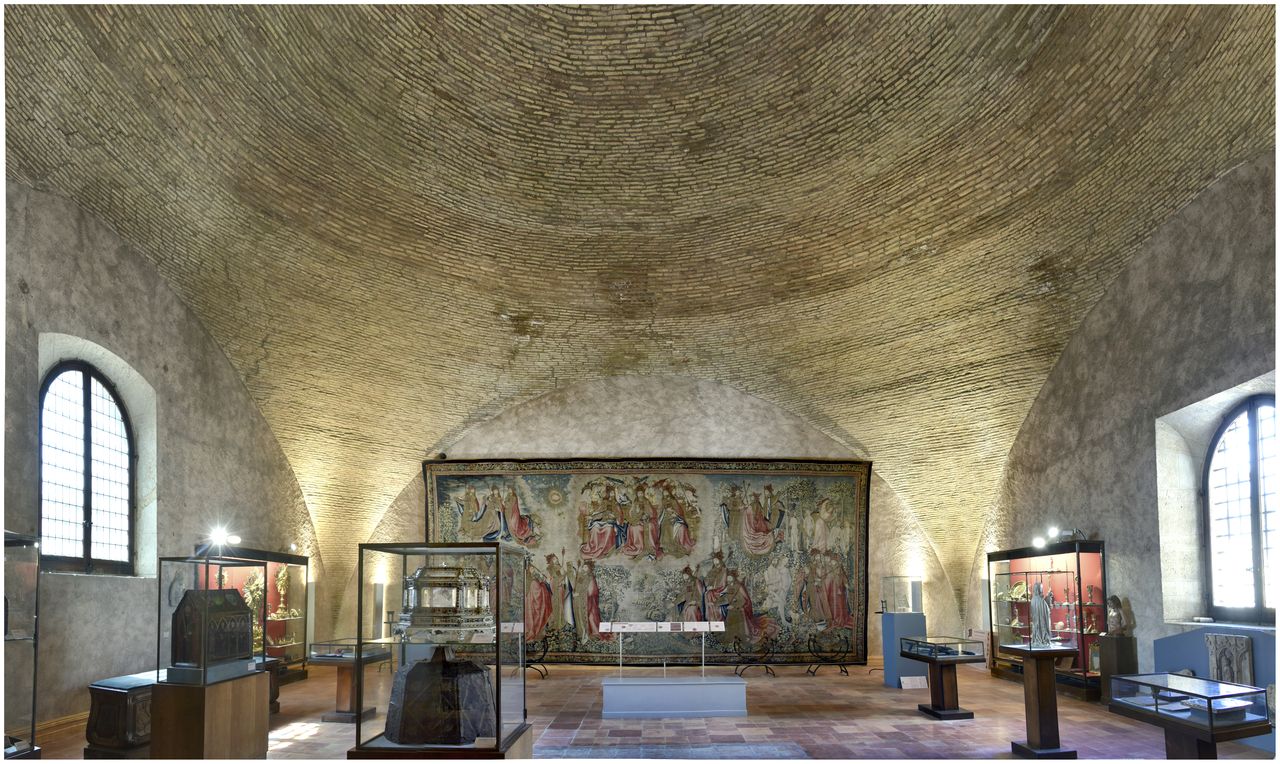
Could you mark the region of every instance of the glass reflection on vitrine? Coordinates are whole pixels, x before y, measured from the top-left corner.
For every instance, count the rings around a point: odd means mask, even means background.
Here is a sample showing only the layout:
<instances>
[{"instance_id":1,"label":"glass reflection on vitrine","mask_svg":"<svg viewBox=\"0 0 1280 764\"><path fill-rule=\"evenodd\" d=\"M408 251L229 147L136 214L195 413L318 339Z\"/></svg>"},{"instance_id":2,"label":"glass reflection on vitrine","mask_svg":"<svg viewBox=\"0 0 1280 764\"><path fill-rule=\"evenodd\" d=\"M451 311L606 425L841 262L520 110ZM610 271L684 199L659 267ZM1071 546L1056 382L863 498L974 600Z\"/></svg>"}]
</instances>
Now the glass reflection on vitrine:
<instances>
[{"instance_id":1,"label":"glass reflection on vitrine","mask_svg":"<svg viewBox=\"0 0 1280 764\"><path fill-rule=\"evenodd\" d=\"M5 758L39 758L41 749L35 745L35 715L38 621L39 543L36 537L5 531L4 586L4 640L5 644L4 669L5 698L4 709Z\"/></svg>"}]
</instances>

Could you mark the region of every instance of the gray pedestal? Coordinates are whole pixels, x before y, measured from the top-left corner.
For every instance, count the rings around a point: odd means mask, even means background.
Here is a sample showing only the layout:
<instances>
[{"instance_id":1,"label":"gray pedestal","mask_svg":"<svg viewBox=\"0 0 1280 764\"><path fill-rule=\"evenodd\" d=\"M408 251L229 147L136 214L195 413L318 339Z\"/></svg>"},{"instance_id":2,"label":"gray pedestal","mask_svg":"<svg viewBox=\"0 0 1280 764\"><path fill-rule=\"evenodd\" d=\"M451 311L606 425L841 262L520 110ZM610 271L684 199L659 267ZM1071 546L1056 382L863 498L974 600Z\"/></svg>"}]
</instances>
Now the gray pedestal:
<instances>
[{"instance_id":1,"label":"gray pedestal","mask_svg":"<svg viewBox=\"0 0 1280 764\"><path fill-rule=\"evenodd\" d=\"M900 677L905 676L927 676L927 665L914 660L901 658L899 638L904 637L919 637L927 635L925 617L923 613L886 613L881 614L882 632L882 651L884 658L884 686L900 689Z\"/></svg>"},{"instance_id":2,"label":"gray pedestal","mask_svg":"<svg viewBox=\"0 0 1280 764\"><path fill-rule=\"evenodd\" d=\"M746 681L739 677L607 677L602 679L603 699L602 718L682 718L746 716Z\"/></svg>"}]
</instances>

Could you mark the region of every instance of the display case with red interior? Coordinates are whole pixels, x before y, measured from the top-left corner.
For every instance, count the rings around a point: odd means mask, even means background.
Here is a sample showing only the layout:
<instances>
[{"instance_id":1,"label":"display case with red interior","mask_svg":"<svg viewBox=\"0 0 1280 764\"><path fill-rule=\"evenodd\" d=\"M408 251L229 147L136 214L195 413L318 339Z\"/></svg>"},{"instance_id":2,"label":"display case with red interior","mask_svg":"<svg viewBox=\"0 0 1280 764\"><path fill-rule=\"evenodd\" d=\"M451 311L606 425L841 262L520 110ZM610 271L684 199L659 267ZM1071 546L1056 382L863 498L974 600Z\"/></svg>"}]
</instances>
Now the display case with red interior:
<instances>
[{"instance_id":1,"label":"display case with red interior","mask_svg":"<svg viewBox=\"0 0 1280 764\"><path fill-rule=\"evenodd\" d=\"M1060 691L1089 700L1100 699L1099 651L1098 637L1106 628L1106 584L1103 541L1072 540L1048 544L1040 548L1030 547L988 553L991 629L991 668L993 675L1022 681L1022 660L1001 647L1025 647L1031 644L1031 599L1036 595L1037 587L1049 606L1051 629L1049 646L1075 648L1071 655L1058 658L1056 664L1057 685Z\"/></svg>"},{"instance_id":2,"label":"display case with red interior","mask_svg":"<svg viewBox=\"0 0 1280 764\"><path fill-rule=\"evenodd\" d=\"M223 557L265 562L265 577L255 568L226 569L226 586L238 589L254 612L253 633L255 651L260 649L265 639L265 656L279 659L285 666L279 678L281 685L307 678L309 615L308 600L309 558L302 555L227 545L220 550ZM257 606L258 598L265 598L266 624L259 623ZM203 548L197 547L197 554L203 553Z\"/></svg>"}]
</instances>

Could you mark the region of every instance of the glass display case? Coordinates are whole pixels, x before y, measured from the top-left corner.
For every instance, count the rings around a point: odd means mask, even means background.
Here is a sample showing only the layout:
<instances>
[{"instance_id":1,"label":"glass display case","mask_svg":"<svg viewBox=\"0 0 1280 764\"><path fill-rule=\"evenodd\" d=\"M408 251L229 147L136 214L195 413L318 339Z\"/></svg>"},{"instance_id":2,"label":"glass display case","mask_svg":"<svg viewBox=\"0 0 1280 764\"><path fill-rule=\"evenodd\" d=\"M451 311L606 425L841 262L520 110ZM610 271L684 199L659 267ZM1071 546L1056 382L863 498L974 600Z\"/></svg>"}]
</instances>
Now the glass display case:
<instances>
[{"instance_id":1,"label":"glass display case","mask_svg":"<svg viewBox=\"0 0 1280 764\"><path fill-rule=\"evenodd\" d=\"M35 745L35 719L38 624L39 545L36 537L5 531L4 574L4 682L5 686L4 709L5 758L40 758L40 748Z\"/></svg>"},{"instance_id":2,"label":"glass display case","mask_svg":"<svg viewBox=\"0 0 1280 764\"><path fill-rule=\"evenodd\" d=\"M992 641L991 652L992 674L1008 678L1021 679L1021 658L1009 650L1042 649L1065 652L1054 660L1059 688L1086 699L1097 700L1101 695L1095 644L1106 627L1106 579L1103 541L1073 541L1050 544L1043 547L1006 550L987 554ZM1048 637L1033 645L1032 618L1040 618ZM1044 606L1032 602L1039 596Z\"/></svg>"},{"instance_id":3,"label":"glass display case","mask_svg":"<svg viewBox=\"0 0 1280 764\"><path fill-rule=\"evenodd\" d=\"M211 557L166 557L159 560L157 667L156 682L173 684L205 685L236 678L261 670L266 657L261 625L266 620L266 563L235 558Z\"/></svg>"},{"instance_id":4,"label":"glass display case","mask_svg":"<svg viewBox=\"0 0 1280 764\"><path fill-rule=\"evenodd\" d=\"M887 576L882 578L882 593L881 600L882 612L892 613L909 612L923 612L922 605L922 581L921 577L901 576Z\"/></svg>"},{"instance_id":5,"label":"glass display case","mask_svg":"<svg viewBox=\"0 0 1280 764\"><path fill-rule=\"evenodd\" d=\"M977 662L982 660L985 654L982 641L957 637L943 636L926 636L922 637L900 637L900 651L903 657L908 657L930 661Z\"/></svg>"},{"instance_id":6,"label":"glass display case","mask_svg":"<svg viewBox=\"0 0 1280 764\"><path fill-rule=\"evenodd\" d=\"M224 546L219 556L266 563L264 594L266 615L264 629L254 613L255 644L265 639L264 649L267 656L279 659L284 666L279 678L281 685L307 678L306 667L309 653L307 645L310 628L308 600L309 572L309 560L307 556L234 546ZM196 556L201 556L210 550L205 546L197 546ZM245 581L233 580L232 585L242 588Z\"/></svg>"},{"instance_id":7,"label":"glass display case","mask_svg":"<svg viewBox=\"0 0 1280 764\"><path fill-rule=\"evenodd\" d=\"M1121 707L1140 714L1209 732L1224 731L1248 726L1269 725L1265 689L1174 674L1158 673L1141 675L1119 675L1111 678L1112 708Z\"/></svg>"},{"instance_id":8,"label":"glass display case","mask_svg":"<svg viewBox=\"0 0 1280 764\"><path fill-rule=\"evenodd\" d=\"M506 752L527 734L524 674L524 627L526 556L521 548L501 543L402 543L359 545L355 690L356 744L348 753L351 758L440 754L468 756L484 752ZM394 655L396 672L379 671L383 664L364 662L362 655L385 652L390 644ZM394 623L391 637L382 636L384 619ZM393 618L386 619L386 609L399 603Z\"/></svg>"}]
</instances>

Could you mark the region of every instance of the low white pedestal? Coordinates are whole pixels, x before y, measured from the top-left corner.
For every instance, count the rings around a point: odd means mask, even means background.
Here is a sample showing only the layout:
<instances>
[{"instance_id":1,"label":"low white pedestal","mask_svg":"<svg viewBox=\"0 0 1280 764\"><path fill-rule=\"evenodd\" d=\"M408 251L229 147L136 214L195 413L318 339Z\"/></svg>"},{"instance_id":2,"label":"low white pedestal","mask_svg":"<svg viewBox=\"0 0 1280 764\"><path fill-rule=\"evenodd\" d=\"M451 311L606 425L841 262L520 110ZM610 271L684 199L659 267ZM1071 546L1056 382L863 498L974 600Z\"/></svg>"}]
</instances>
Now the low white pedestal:
<instances>
[{"instance_id":1,"label":"low white pedestal","mask_svg":"<svg viewBox=\"0 0 1280 764\"><path fill-rule=\"evenodd\" d=\"M681 718L746 716L746 681L739 677L607 677L602 679L603 699L602 718Z\"/></svg>"}]
</instances>

